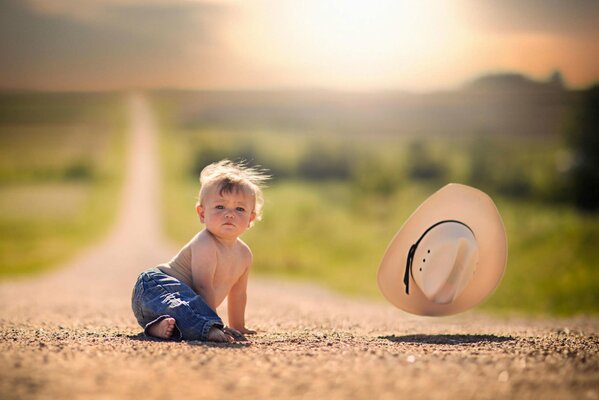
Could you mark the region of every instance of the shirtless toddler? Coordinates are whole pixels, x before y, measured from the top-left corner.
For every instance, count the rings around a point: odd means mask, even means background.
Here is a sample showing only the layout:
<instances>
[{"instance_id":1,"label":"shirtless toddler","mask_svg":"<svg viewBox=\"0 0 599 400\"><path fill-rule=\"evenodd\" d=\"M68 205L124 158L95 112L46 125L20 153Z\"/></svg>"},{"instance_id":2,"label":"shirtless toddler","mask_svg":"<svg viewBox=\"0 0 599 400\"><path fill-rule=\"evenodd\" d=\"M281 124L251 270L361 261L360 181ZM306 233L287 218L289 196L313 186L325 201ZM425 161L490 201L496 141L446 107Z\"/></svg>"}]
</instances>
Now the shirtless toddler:
<instances>
[{"instance_id":1,"label":"shirtless toddler","mask_svg":"<svg viewBox=\"0 0 599 400\"><path fill-rule=\"evenodd\" d=\"M171 261L141 273L135 285L132 296L133 312L146 335L166 339L204 340L226 342L232 342L254 332L246 327L245 321L246 295L249 270L252 263L252 254L249 248L239 237L261 217L263 202L261 184L270 177L256 169L247 167L243 164L224 160L207 166L202 172L200 178L201 186L196 211L205 228L190 240ZM227 298L229 327L225 327L215 309Z\"/></svg>"}]
</instances>

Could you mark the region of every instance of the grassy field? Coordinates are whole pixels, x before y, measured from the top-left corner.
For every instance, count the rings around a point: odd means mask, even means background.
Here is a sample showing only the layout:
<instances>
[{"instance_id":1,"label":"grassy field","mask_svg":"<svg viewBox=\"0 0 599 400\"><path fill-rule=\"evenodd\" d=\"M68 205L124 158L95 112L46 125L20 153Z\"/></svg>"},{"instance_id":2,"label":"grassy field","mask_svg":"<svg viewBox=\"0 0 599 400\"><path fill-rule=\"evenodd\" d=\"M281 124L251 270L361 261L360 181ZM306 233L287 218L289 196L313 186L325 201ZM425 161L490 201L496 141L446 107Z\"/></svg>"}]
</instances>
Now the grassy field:
<instances>
[{"instance_id":1,"label":"grassy field","mask_svg":"<svg viewBox=\"0 0 599 400\"><path fill-rule=\"evenodd\" d=\"M120 185L124 154L124 132L126 125L123 97L117 94L82 94L2 93L0 97L0 278L27 274L51 267L66 259L83 246L97 238L113 221Z\"/></svg>"},{"instance_id":2,"label":"grassy field","mask_svg":"<svg viewBox=\"0 0 599 400\"><path fill-rule=\"evenodd\" d=\"M157 97L156 104L161 113L165 195L163 199L166 230L175 243L182 244L201 228L194 209L198 186L197 176L202 166L224 157L243 158L271 169L275 179L265 191L266 202L264 219L244 235L244 240L254 249L254 273L318 282L341 292L382 299L376 284L376 271L387 244L405 220L424 199L446 183L453 181L472 184L490 192L495 199L507 229L509 242L509 255L507 271L497 291L481 307L496 312L572 315L599 312L599 273L595 261L599 256L599 219L597 215L583 215L560 201L559 159L564 150L558 138L480 138L472 135L455 138L373 136L347 138L333 132L299 132L295 129L273 131L267 127L247 128L205 125L183 126L177 123L172 103Z\"/></svg>"}]
</instances>

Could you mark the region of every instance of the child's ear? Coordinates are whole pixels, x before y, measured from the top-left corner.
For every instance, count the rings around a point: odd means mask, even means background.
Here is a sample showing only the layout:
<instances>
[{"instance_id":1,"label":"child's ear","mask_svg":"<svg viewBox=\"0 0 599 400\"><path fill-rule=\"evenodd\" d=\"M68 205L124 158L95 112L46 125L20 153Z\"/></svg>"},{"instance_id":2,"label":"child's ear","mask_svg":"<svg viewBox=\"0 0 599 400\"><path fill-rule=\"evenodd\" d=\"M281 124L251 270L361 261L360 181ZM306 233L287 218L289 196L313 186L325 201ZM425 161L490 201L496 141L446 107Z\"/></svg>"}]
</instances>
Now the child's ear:
<instances>
[{"instance_id":1,"label":"child's ear","mask_svg":"<svg viewBox=\"0 0 599 400\"><path fill-rule=\"evenodd\" d=\"M249 223L248 226L251 226L251 224L256 218L256 214L253 210L250 215Z\"/></svg>"},{"instance_id":2,"label":"child's ear","mask_svg":"<svg viewBox=\"0 0 599 400\"><path fill-rule=\"evenodd\" d=\"M196 206L196 211L200 219L200 223L204 223L205 213L204 207L202 205L198 204Z\"/></svg>"}]
</instances>

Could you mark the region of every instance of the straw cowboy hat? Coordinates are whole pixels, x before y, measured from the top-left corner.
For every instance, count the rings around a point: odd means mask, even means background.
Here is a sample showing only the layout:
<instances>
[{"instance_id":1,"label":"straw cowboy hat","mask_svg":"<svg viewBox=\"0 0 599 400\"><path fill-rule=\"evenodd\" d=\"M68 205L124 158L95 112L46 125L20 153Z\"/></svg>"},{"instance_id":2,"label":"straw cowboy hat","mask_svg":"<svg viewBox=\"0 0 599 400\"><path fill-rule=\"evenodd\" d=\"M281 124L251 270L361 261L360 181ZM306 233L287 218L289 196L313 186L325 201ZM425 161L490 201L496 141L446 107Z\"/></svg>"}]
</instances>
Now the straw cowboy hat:
<instances>
[{"instance_id":1,"label":"straw cowboy hat","mask_svg":"<svg viewBox=\"0 0 599 400\"><path fill-rule=\"evenodd\" d=\"M385 297L395 306L412 314L428 316L442 316L461 312L478 304L497 287L505 270L507 258L507 238L502 220L492 199L480 190L462 184L448 184L432 195L410 216L389 244L378 271L378 285Z\"/></svg>"}]
</instances>

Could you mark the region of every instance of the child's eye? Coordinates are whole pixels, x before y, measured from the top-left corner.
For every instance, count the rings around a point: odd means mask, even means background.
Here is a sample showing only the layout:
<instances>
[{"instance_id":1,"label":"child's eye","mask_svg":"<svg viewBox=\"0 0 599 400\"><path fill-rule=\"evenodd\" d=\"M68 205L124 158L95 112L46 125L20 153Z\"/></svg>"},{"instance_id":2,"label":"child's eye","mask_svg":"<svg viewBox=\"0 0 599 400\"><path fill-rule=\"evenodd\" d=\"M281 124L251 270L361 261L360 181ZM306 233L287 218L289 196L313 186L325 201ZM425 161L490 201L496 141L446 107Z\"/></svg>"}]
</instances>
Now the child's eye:
<instances>
[{"instance_id":1,"label":"child's eye","mask_svg":"<svg viewBox=\"0 0 599 400\"><path fill-rule=\"evenodd\" d=\"M215 206L215 208L221 210L219 209L224 209L224 206L222 205L219 205Z\"/></svg>"},{"instance_id":2,"label":"child's eye","mask_svg":"<svg viewBox=\"0 0 599 400\"><path fill-rule=\"evenodd\" d=\"M241 207L237 207L236 210L239 212L245 212L245 208Z\"/></svg>"}]
</instances>

